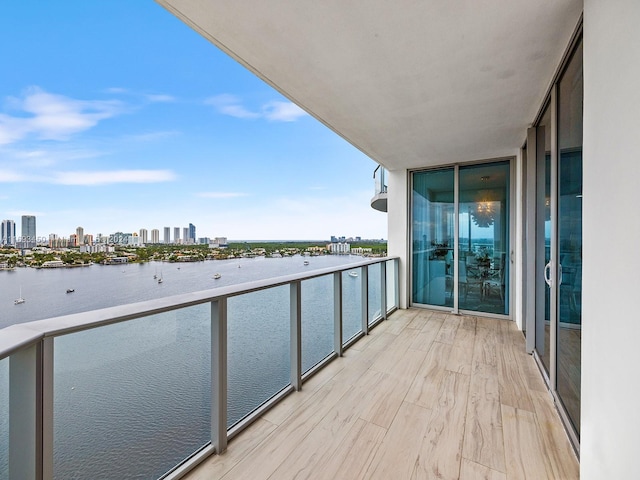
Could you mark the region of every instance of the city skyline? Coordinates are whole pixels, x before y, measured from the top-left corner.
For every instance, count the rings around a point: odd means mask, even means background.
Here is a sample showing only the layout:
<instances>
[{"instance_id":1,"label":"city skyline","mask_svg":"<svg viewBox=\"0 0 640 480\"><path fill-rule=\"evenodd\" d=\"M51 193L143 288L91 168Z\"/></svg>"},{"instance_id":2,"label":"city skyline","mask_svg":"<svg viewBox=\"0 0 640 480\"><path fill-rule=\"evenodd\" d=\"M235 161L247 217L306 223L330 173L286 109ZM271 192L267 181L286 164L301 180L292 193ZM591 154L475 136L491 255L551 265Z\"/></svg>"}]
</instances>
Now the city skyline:
<instances>
[{"instance_id":1,"label":"city skyline","mask_svg":"<svg viewBox=\"0 0 640 480\"><path fill-rule=\"evenodd\" d=\"M199 236L215 237L220 231L235 239L323 238L327 231L357 231L365 238L386 238L386 215L371 209L374 162L245 69L157 5L118 1L108 3L48 4L14 0L7 3L0 21L0 58L11 75L0 76L0 219L37 216L39 232L73 232L80 223L86 231L138 231L141 225L181 225L186 216L198 227Z\"/></svg>"},{"instance_id":2,"label":"city skyline","mask_svg":"<svg viewBox=\"0 0 640 480\"><path fill-rule=\"evenodd\" d=\"M174 236L160 237L160 229L156 228L151 229L144 227L131 231L116 230L105 233L101 232L85 233L84 226L78 226L67 236L58 232L51 232L44 234L38 234L36 227L36 216L21 216L21 224L27 227L18 234L15 221L11 219L0 220L0 245L24 247L46 244L57 247L78 246L96 243L121 243L122 239L129 236L138 238L139 244L197 244L204 240L215 243L222 239L225 244L228 237L217 235L211 237L207 236L201 237L196 236L196 225L190 222L188 227L163 227L165 233L173 228ZM361 236L342 236L329 235L328 242L358 242L363 240ZM239 241L259 241L262 239L232 239ZM326 237L306 240L326 241ZM367 240L385 240L381 237L380 239L364 239ZM25 245L25 237L30 244ZM289 239L293 240L305 240L303 239Z\"/></svg>"}]
</instances>

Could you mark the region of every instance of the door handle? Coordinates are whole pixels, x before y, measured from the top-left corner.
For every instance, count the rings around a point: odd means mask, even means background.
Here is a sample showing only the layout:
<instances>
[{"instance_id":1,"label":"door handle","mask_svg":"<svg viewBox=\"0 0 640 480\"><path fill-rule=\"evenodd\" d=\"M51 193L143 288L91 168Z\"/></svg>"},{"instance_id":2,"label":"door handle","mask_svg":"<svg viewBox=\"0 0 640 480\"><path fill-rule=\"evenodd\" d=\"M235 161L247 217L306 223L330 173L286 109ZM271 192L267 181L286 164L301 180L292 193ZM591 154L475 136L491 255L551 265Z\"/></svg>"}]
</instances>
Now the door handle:
<instances>
[{"instance_id":1,"label":"door handle","mask_svg":"<svg viewBox=\"0 0 640 480\"><path fill-rule=\"evenodd\" d=\"M550 260L550 262L545 265L544 272L544 277L545 281L549 287L552 287L551 268L552 265Z\"/></svg>"},{"instance_id":2,"label":"door handle","mask_svg":"<svg viewBox=\"0 0 640 480\"><path fill-rule=\"evenodd\" d=\"M559 287L562 283L562 274L563 276L562 270L562 266L563 265L559 264L558 269L559 269L558 278L558 285Z\"/></svg>"}]
</instances>

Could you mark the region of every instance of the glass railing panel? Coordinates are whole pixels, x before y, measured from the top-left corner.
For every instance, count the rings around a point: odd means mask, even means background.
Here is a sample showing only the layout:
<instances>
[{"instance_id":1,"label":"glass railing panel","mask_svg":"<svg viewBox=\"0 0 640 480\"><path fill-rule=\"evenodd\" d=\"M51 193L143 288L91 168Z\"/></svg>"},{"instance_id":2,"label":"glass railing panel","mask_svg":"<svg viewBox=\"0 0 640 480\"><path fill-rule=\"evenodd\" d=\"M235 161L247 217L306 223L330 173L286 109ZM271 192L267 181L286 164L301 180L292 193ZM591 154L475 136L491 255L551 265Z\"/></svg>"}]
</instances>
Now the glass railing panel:
<instances>
[{"instance_id":1,"label":"glass railing panel","mask_svg":"<svg viewBox=\"0 0 640 480\"><path fill-rule=\"evenodd\" d=\"M342 323L343 332L342 333L343 343L347 342L357 334L362 331L362 304L363 298L362 293L361 268L355 268L348 271L342 272L342 314L343 318Z\"/></svg>"},{"instance_id":2,"label":"glass railing panel","mask_svg":"<svg viewBox=\"0 0 640 480\"><path fill-rule=\"evenodd\" d=\"M386 263L386 279L387 301L387 312L388 312L398 307L398 300L396 292L396 283L398 280L396 277L396 272L395 268L396 260L387 260Z\"/></svg>"},{"instance_id":3,"label":"glass railing panel","mask_svg":"<svg viewBox=\"0 0 640 480\"><path fill-rule=\"evenodd\" d=\"M9 358L0 360L0 480L8 480L9 432Z\"/></svg>"},{"instance_id":4,"label":"glass railing panel","mask_svg":"<svg viewBox=\"0 0 640 480\"><path fill-rule=\"evenodd\" d=\"M204 304L57 337L54 342L54 475L56 479L79 478L158 478L205 445L210 442L211 366L210 304Z\"/></svg>"},{"instance_id":5,"label":"glass railing panel","mask_svg":"<svg viewBox=\"0 0 640 480\"><path fill-rule=\"evenodd\" d=\"M233 426L277 393L290 384L290 285L284 285L228 298L228 427Z\"/></svg>"},{"instance_id":6,"label":"glass railing panel","mask_svg":"<svg viewBox=\"0 0 640 480\"><path fill-rule=\"evenodd\" d=\"M333 274L311 279L301 282L301 294L302 370L304 374L334 351L334 328L333 307L334 303L333 292Z\"/></svg>"},{"instance_id":7,"label":"glass railing panel","mask_svg":"<svg viewBox=\"0 0 640 480\"><path fill-rule=\"evenodd\" d=\"M368 267L368 324L370 325L381 316L381 267L379 263L370 265Z\"/></svg>"}]
</instances>

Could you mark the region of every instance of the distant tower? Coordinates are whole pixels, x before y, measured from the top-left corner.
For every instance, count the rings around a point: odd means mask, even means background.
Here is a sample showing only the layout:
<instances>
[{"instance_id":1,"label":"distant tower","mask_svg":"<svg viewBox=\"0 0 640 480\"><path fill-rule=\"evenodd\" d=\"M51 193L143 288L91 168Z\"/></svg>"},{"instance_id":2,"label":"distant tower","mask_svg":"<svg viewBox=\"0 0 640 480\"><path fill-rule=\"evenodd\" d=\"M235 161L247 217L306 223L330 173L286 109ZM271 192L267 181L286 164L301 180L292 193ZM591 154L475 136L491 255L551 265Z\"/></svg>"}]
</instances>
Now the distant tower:
<instances>
[{"instance_id":1,"label":"distant tower","mask_svg":"<svg viewBox=\"0 0 640 480\"><path fill-rule=\"evenodd\" d=\"M141 244L145 245L148 241L148 233L147 229L143 229L145 228L139 230L139 237Z\"/></svg>"},{"instance_id":2,"label":"distant tower","mask_svg":"<svg viewBox=\"0 0 640 480\"><path fill-rule=\"evenodd\" d=\"M76 230L76 244L73 246L80 246L84 244L84 231L83 227L77 227Z\"/></svg>"},{"instance_id":3,"label":"distant tower","mask_svg":"<svg viewBox=\"0 0 640 480\"><path fill-rule=\"evenodd\" d=\"M188 232L189 243L194 244L196 243L196 226L191 223L189 223Z\"/></svg>"},{"instance_id":4,"label":"distant tower","mask_svg":"<svg viewBox=\"0 0 640 480\"><path fill-rule=\"evenodd\" d=\"M151 243L154 244L159 244L160 242L159 230L157 229L152 229L151 232Z\"/></svg>"},{"instance_id":5,"label":"distant tower","mask_svg":"<svg viewBox=\"0 0 640 480\"><path fill-rule=\"evenodd\" d=\"M31 248L36 246L36 217L32 215L24 215L21 217L22 225L21 234L22 240L21 244L22 248Z\"/></svg>"},{"instance_id":6,"label":"distant tower","mask_svg":"<svg viewBox=\"0 0 640 480\"><path fill-rule=\"evenodd\" d=\"M172 243L170 241L170 227L164 227L164 235L163 242L166 244Z\"/></svg>"},{"instance_id":7,"label":"distant tower","mask_svg":"<svg viewBox=\"0 0 640 480\"><path fill-rule=\"evenodd\" d=\"M188 227L184 227L183 230L183 243L186 244L191 243L189 237L189 231Z\"/></svg>"},{"instance_id":8,"label":"distant tower","mask_svg":"<svg viewBox=\"0 0 640 480\"><path fill-rule=\"evenodd\" d=\"M174 227L174 243L176 244L180 243L180 227Z\"/></svg>"},{"instance_id":9,"label":"distant tower","mask_svg":"<svg viewBox=\"0 0 640 480\"><path fill-rule=\"evenodd\" d=\"M16 228L14 220L3 220L0 226L0 245L15 245L16 239Z\"/></svg>"}]
</instances>

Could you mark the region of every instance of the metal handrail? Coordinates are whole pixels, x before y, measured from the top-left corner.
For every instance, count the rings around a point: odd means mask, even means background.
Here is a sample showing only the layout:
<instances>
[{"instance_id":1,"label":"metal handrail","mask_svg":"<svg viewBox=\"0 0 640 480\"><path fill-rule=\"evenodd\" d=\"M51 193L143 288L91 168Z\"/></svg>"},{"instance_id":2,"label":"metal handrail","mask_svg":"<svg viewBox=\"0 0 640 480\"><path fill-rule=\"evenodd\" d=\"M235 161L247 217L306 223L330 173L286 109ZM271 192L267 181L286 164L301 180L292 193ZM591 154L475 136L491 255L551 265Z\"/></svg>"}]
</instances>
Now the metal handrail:
<instances>
[{"instance_id":1,"label":"metal handrail","mask_svg":"<svg viewBox=\"0 0 640 480\"><path fill-rule=\"evenodd\" d=\"M399 258L397 257L383 257L356 262L338 267L329 267L298 274L294 274L221 287L195 292L170 296L162 298L45 319L10 326L0 330L0 360L47 337L53 337L95 328L134 319L215 301L221 298L227 298L306 280L337 272L341 272Z\"/></svg>"}]
</instances>

